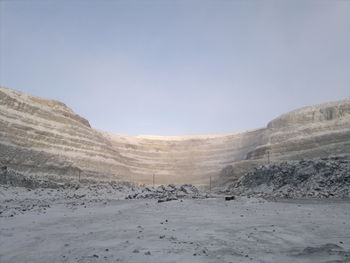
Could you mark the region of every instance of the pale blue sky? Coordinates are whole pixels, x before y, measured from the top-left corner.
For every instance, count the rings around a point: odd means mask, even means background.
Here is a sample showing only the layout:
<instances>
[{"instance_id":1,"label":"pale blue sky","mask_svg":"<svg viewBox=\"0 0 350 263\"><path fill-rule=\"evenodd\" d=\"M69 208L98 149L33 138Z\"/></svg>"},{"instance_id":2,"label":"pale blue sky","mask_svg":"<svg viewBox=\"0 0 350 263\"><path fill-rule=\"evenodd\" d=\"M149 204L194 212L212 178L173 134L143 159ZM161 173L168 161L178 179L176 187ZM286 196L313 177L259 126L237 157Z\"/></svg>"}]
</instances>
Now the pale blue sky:
<instances>
[{"instance_id":1,"label":"pale blue sky","mask_svg":"<svg viewBox=\"0 0 350 263\"><path fill-rule=\"evenodd\" d=\"M76 112L89 120L93 127L117 133L132 135L142 134L173 135L219 133L238 131L262 127L270 120L285 112L303 106L350 97L350 1L295 0L265 1L194 0L124 1L0 1L0 85L38 96L60 100L69 106Z\"/></svg>"}]
</instances>

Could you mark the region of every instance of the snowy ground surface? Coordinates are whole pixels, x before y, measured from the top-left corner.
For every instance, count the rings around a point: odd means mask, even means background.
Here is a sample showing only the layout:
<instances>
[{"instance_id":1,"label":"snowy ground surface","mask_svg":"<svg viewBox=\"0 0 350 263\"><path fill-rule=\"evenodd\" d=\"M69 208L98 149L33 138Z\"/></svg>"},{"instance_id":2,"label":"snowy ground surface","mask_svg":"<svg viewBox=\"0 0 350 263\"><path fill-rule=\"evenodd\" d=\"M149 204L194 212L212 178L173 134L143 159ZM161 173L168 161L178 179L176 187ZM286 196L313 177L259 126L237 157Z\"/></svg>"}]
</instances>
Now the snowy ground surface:
<instances>
[{"instance_id":1,"label":"snowy ground surface","mask_svg":"<svg viewBox=\"0 0 350 263\"><path fill-rule=\"evenodd\" d=\"M158 203L156 199L145 199L123 200L123 194L99 193L97 197L86 195L81 191L66 193L50 189L28 190L24 188L0 188L0 263L43 262L185 262L279 262L321 262L350 262L350 201L322 200L266 201L261 199L241 197L231 201L225 201L224 198L187 199Z\"/></svg>"}]
</instances>

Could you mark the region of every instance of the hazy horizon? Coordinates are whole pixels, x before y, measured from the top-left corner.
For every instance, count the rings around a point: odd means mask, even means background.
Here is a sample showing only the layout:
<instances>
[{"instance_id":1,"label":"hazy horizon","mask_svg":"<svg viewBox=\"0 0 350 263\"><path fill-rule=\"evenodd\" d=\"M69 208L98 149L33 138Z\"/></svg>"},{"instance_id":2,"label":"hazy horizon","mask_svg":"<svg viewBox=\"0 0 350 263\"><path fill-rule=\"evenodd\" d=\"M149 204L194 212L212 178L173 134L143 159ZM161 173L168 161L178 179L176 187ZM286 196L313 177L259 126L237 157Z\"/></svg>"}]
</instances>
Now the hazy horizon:
<instances>
[{"instance_id":1,"label":"hazy horizon","mask_svg":"<svg viewBox=\"0 0 350 263\"><path fill-rule=\"evenodd\" d=\"M124 135L153 135L170 136L229 133L262 128L271 120L286 112L305 106L350 98L350 1L191 1L64 1L54 2L32 1L0 1L0 85L32 95L60 101L88 120L94 128Z\"/></svg>"}]
</instances>

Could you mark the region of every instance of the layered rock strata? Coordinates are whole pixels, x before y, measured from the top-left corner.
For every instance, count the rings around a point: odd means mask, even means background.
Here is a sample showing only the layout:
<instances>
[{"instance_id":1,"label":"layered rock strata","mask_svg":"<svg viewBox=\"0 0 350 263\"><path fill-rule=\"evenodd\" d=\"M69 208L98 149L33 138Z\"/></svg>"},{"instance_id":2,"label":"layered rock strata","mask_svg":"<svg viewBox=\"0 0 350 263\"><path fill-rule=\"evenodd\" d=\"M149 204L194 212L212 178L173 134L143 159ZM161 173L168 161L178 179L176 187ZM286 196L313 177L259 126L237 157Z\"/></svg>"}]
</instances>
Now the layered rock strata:
<instances>
[{"instance_id":1,"label":"layered rock strata","mask_svg":"<svg viewBox=\"0 0 350 263\"><path fill-rule=\"evenodd\" d=\"M299 160L305 158L323 157L332 154L350 153L350 99L307 107L285 114L270 122L265 128L249 131L219 135L182 136L176 137L150 136L138 136L134 137L112 134L91 128L88 121L76 114L63 103L52 100L42 99L5 88L0 88L0 164L29 176L59 181L72 180L88 181L86 180L102 181L121 180L149 184L189 183L197 185L208 185L211 176L213 183L222 184L249 171L253 167L270 161L287 160Z\"/></svg>"}]
</instances>

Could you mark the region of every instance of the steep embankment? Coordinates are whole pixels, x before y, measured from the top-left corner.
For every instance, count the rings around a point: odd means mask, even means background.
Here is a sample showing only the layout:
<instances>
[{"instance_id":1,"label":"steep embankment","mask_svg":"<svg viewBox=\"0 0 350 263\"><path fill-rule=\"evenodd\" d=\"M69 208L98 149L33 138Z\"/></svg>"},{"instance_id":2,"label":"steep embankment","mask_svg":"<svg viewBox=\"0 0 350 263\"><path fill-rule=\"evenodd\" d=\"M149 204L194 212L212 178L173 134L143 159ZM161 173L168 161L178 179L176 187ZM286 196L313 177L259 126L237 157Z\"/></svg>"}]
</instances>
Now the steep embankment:
<instances>
[{"instance_id":1,"label":"steep embankment","mask_svg":"<svg viewBox=\"0 0 350 263\"><path fill-rule=\"evenodd\" d=\"M113 134L93 129L85 119L77 115L64 104L56 101L38 98L4 88L0 88L0 163L25 174L49 177L56 180L73 179L77 180L80 174L82 180L129 180L142 183L152 183L154 173L156 184L179 183L208 184L210 175L217 183L224 183L248 171L257 165L266 162L268 158L275 161L328 156L330 154L350 152L350 100L328 103L301 109L285 114L269 123L266 128L243 132L225 134L175 137L141 136L132 137Z\"/></svg>"},{"instance_id":2,"label":"steep embankment","mask_svg":"<svg viewBox=\"0 0 350 263\"><path fill-rule=\"evenodd\" d=\"M269 161L277 163L288 160L295 160L319 158L340 154L350 154L350 99L340 101L332 102L302 108L282 115L269 123L265 131L267 140L263 142L252 151L247 154L246 159L233 163L222 170L217 180L217 184L222 184L230 181L234 178L236 178L259 165L268 163Z\"/></svg>"},{"instance_id":3,"label":"steep embankment","mask_svg":"<svg viewBox=\"0 0 350 263\"><path fill-rule=\"evenodd\" d=\"M124 179L128 175L127 160L120 155L117 150L112 147L110 142L89 126L89 122L76 114L64 104L53 100L42 99L7 89L1 87L0 92L0 159L2 164L26 174L49 177L53 179L66 179L78 178L81 168L83 178L96 178L100 179L117 177L119 173L123 173Z\"/></svg>"}]
</instances>

